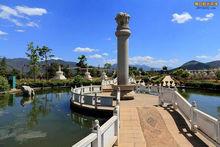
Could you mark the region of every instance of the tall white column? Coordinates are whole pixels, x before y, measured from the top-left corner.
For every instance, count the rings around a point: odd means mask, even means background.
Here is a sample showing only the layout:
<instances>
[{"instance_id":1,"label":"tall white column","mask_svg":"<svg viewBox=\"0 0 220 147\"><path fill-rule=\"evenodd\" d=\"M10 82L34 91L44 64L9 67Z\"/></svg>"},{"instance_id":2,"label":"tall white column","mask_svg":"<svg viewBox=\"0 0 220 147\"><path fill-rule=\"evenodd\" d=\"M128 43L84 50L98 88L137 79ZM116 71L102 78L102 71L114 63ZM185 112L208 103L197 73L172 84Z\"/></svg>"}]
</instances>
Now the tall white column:
<instances>
[{"instance_id":1,"label":"tall white column","mask_svg":"<svg viewBox=\"0 0 220 147\"><path fill-rule=\"evenodd\" d=\"M129 21L130 17L128 14L121 12L119 13L118 13L115 19L117 23L117 29L115 33L115 34L117 38L117 49L118 53L117 62L117 77L118 85L128 85L129 83L129 73L128 48L129 48L128 45L129 41L128 39L131 33L130 29L129 28Z\"/></svg>"}]
</instances>

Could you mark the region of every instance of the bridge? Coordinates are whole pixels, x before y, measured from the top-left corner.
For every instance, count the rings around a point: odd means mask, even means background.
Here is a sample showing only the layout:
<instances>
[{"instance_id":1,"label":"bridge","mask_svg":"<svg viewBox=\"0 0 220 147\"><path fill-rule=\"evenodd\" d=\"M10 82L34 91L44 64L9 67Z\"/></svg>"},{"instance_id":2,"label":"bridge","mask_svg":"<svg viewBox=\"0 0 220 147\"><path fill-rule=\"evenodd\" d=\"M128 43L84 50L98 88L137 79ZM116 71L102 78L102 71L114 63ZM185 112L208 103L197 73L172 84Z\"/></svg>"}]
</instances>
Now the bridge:
<instances>
[{"instance_id":1,"label":"bridge","mask_svg":"<svg viewBox=\"0 0 220 147\"><path fill-rule=\"evenodd\" d=\"M85 86L72 89L73 94L72 103L76 102L81 107L86 107L91 109L89 110L104 110L108 109L112 111L112 117L104 124L100 126L98 121L96 121L92 133L74 145L72 147L83 147L87 146L100 147L118 146L122 147L162 146L219 146L220 140L220 125L219 120L197 109L195 101L191 104L187 101L174 89L153 86L149 87L143 86L139 87L143 91L136 91L134 100L126 101L120 101L120 90L118 90L116 97L111 97L109 92L103 93L101 87L92 85L90 86Z\"/></svg>"}]
</instances>

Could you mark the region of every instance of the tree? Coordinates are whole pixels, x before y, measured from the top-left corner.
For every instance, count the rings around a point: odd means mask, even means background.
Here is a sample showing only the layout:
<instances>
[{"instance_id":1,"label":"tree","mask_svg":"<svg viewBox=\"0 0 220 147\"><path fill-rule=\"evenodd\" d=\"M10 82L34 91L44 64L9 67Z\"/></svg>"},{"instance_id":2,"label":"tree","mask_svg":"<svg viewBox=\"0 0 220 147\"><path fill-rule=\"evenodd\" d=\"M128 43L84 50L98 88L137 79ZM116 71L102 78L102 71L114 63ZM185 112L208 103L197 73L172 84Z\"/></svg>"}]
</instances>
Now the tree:
<instances>
[{"instance_id":1,"label":"tree","mask_svg":"<svg viewBox=\"0 0 220 147\"><path fill-rule=\"evenodd\" d=\"M5 57L1 60L0 65L0 75L6 77L7 75L7 69L6 58Z\"/></svg>"},{"instance_id":2,"label":"tree","mask_svg":"<svg viewBox=\"0 0 220 147\"><path fill-rule=\"evenodd\" d=\"M220 79L220 71L219 69L216 73L216 76L219 81Z\"/></svg>"},{"instance_id":3,"label":"tree","mask_svg":"<svg viewBox=\"0 0 220 147\"><path fill-rule=\"evenodd\" d=\"M168 67L167 66L163 66L162 69L165 73L168 69Z\"/></svg>"},{"instance_id":4,"label":"tree","mask_svg":"<svg viewBox=\"0 0 220 147\"><path fill-rule=\"evenodd\" d=\"M64 73L66 78L72 78L73 77L73 73L72 70L71 70L69 65L63 66L63 69L62 69Z\"/></svg>"},{"instance_id":5,"label":"tree","mask_svg":"<svg viewBox=\"0 0 220 147\"><path fill-rule=\"evenodd\" d=\"M104 68L109 69L110 69L112 65L109 63L105 63L104 66Z\"/></svg>"},{"instance_id":6,"label":"tree","mask_svg":"<svg viewBox=\"0 0 220 147\"><path fill-rule=\"evenodd\" d=\"M27 56L30 60L29 64L30 68L30 73L33 74L34 79L36 82L36 78L39 71L39 61L40 57L39 56L39 51L40 49L37 45L36 49L33 44L33 42L31 42L28 44L28 48L26 54Z\"/></svg>"},{"instance_id":7,"label":"tree","mask_svg":"<svg viewBox=\"0 0 220 147\"><path fill-rule=\"evenodd\" d=\"M0 77L0 92L9 90L10 87L8 82L6 78L1 76Z\"/></svg>"},{"instance_id":8,"label":"tree","mask_svg":"<svg viewBox=\"0 0 220 147\"><path fill-rule=\"evenodd\" d=\"M16 76L16 79L20 79L21 77L22 76L20 71L16 69L13 68L10 72L9 74L8 72L8 76Z\"/></svg>"},{"instance_id":9,"label":"tree","mask_svg":"<svg viewBox=\"0 0 220 147\"><path fill-rule=\"evenodd\" d=\"M56 71L58 71L59 65L58 63L51 63L48 67L46 72L48 73L48 77L51 78L52 78L56 75Z\"/></svg>"},{"instance_id":10,"label":"tree","mask_svg":"<svg viewBox=\"0 0 220 147\"><path fill-rule=\"evenodd\" d=\"M48 71L47 73L48 65L48 59L53 57L55 56L51 53L52 51L53 50L49 48L46 46L41 47L43 48L39 48L39 55L42 61L45 61L45 68L46 74L45 72L46 76L47 81L48 79Z\"/></svg>"},{"instance_id":11,"label":"tree","mask_svg":"<svg viewBox=\"0 0 220 147\"><path fill-rule=\"evenodd\" d=\"M178 69L174 71L173 70L172 75L173 75L178 79L185 79L189 77L189 73L186 71L182 69Z\"/></svg>"},{"instance_id":12,"label":"tree","mask_svg":"<svg viewBox=\"0 0 220 147\"><path fill-rule=\"evenodd\" d=\"M86 68L87 66L87 62L86 64L87 59L85 55L82 55L78 57L79 62L76 64L78 67L82 68Z\"/></svg>"}]
</instances>

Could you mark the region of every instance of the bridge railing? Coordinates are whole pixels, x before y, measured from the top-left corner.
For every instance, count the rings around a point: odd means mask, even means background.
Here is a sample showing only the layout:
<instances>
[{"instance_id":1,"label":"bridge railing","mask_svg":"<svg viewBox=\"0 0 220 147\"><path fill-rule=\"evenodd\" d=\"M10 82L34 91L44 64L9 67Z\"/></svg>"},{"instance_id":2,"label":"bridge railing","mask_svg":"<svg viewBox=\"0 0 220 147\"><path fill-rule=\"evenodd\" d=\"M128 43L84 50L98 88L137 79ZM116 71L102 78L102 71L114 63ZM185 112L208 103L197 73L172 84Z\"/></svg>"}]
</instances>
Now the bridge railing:
<instances>
[{"instance_id":1,"label":"bridge railing","mask_svg":"<svg viewBox=\"0 0 220 147\"><path fill-rule=\"evenodd\" d=\"M185 118L190 122L191 130L194 132L200 131L204 135L214 143L218 145L220 145L220 120L217 119L202 111L198 109L195 101L191 103L188 102L184 97L179 94L176 90L169 89L167 90L161 91L160 95L159 96L159 103L162 105L166 104L164 103L171 104L172 104L174 109L178 109Z\"/></svg>"},{"instance_id":2,"label":"bridge railing","mask_svg":"<svg viewBox=\"0 0 220 147\"><path fill-rule=\"evenodd\" d=\"M117 146L119 141L119 135L120 113L120 106L119 108L120 100L120 89L118 89L116 99L116 106L114 107L113 116L106 122L101 126L99 125L99 121L97 120L95 120L92 133L87 136L72 146L73 147L109 147L115 145ZM82 97L82 89L81 90L77 89L72 89L72 92L77 92L77 94L80 98L79 91L81 94Z\"/></svg>"},{"instance_id":3,"label":"bridge railing","mask_svg":"<svg viewBox=\"0 0 220 147\"><path fill-rule=\"evenodd\" d=\"M113 102L114 96L98 96L97 93L100 93L102 91L102 87L99 85L93 85L89 86L83 86L76 88L73 89L73 87L71 90L73 94L71 100L71 102L75 103L76 102L80 104L81 106L84 105L88 105L92 106L96 109L99 107L97 106L108 107L114 107L114 103Z\"/></svg>"}]
</instances>

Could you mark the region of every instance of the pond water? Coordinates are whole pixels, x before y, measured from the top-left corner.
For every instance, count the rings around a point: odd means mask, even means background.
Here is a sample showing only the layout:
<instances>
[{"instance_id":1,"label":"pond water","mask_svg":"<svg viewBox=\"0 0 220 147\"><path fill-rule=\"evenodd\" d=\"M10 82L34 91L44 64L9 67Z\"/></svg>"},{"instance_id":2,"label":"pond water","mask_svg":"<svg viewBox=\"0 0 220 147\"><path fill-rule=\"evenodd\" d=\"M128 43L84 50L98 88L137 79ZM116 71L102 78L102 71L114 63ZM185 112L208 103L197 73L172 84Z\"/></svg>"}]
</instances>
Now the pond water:
<instances>
[{"instance_id":1,"label":"pond water","mask_svg":"<svg viewBox=\"0 0 220 147\"><path fill-rule=\"evenodd\" d=\"M193 102L191 101L196 101L198 109L203 111L210 115L215 117L218 118L220 117L220 92L218 91L199 90L191 89L186 89L184 93L183 92L179 92L191 103ZM181 91L180 89L179 91Z\"/></svg>"},{"instance_id":2,"label":"pond water","mask_svg":"<svg viewBox=\"0 0 220 147\"><path fill-rule=\"evenodd\" d=\"M78 114L71 111L69 102L71 94L69 89L62 89L62 90L38 92L34 98L35 99L31 99L16 95L5 95L0 97L0 147L65 147L69 147L87 135L91 132L92 123L95 119L99 119L102 125L105 121L105 119L99 118L90 117Z\"/></svg>"}]
</instances>

